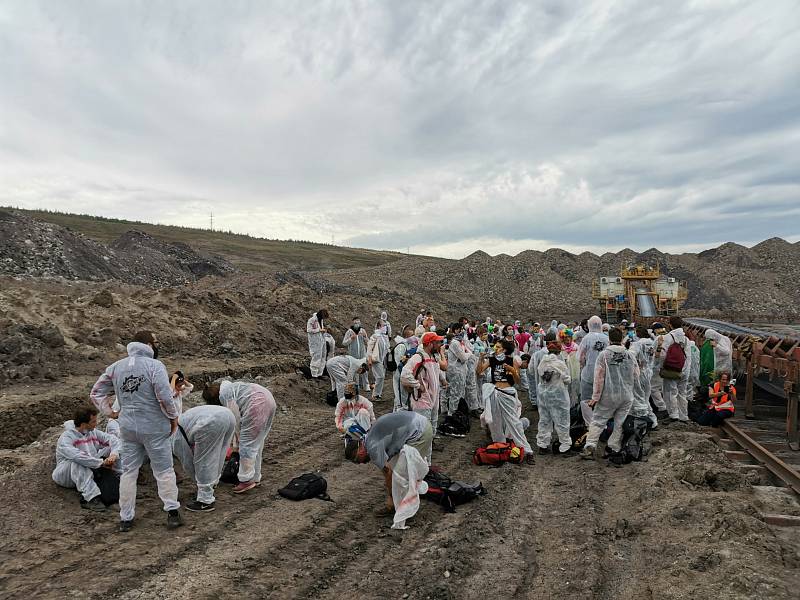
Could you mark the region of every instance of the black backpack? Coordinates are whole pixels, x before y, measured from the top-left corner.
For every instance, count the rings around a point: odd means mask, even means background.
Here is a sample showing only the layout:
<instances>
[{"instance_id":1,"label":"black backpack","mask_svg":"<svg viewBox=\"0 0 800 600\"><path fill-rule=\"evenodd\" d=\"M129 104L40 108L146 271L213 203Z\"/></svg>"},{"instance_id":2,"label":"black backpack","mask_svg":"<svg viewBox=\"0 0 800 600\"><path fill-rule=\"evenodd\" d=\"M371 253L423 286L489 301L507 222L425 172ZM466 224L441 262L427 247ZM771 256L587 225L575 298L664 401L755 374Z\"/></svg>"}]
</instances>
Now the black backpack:
<instances>
[{"instance_id":1,"label":"black backpack","mask_svg":"<svg viewBox=\"0 0 800 600\"><path fill-rule=\"evenodd\" d=\"M486 494L480 482L472 484L456 481L452 481L447 475L435 468L431 468L423 480L428 484L428 492L423 497L441 506L447 512L455 512L455 506L467 503L480 495Z\"/></svg>"},{"instance_id":2,"label":"black backpack","mask_svg":"<svg viewBox=\"0 0 800 600\"><path fill-rule=\"evenodd\" d=\"M395 359L394 354L395 346L389 348L386 358L386 370L389 372L394 372L398 369L398 365Z\"/></svg>"},{"instance_id":3,"label":"black backpack","mask_svg":"<svg viewBox=\"0 0 800 600\"><path fill-rule=\"evenodd\" d=\"M328 405L333 407L337 406L338 402L338 395L336 390L331 390L326 393L325 401Z\"/></svg>"},{"instance_id":4,"label":"black backpack","mask_svg":"<svg viewBox=\"0 0 800 600\"><path fill-rule=\"evenodd\" d=\"M333 501L326 492L327 488L327 482L324 477L316 473L307 473L294 478L284 487L279 489L278 492L282 497L295 501L316 498L328 501Z\"/></svg>"},{"instance_id":5,"label":"black backpack","mask_svg":"<svg viewBox=\"0 0 800 600\"><path fill-rule=\"evenodd\" d=\"M100 491L100 499L106 507L119 502L119 494L120 476L111 469L102 468L93 469L93 478Z\"/></svg>"},{"instance_id":6,"label":"black backpack","mask_svg":"<svg viewBox=\"0 0 800 600\"><path fill-rule=\"evenodd\" d=\"M240 462L239 452L232 452L230 458L227 459L224 465L220 478L220 482L231 484L238 484L238 473Z\"/></svg>"},{"instance_id":7,"label":"black backpack","mask_svg":"<svg viewBox=\"0 0 800 600\"><path fill-rule=\"evenodd\" d=\"M625 464L634 461L639 461L649 453L650 445L646 438L651 421L645 417L636 417L629 415L623 424L623 434L621 451Z\"/></svg>"},{"instance_id":8,"label":"black backpack","mask_svg":"<svg viewBox=\"0 0 800 600\"><path fill-rule=\"evenodd\" d=\"M470 430L471 425L470 420L468 407L464 398L460 398L458 408L453 415L446 416L442 424L438 426L438 431L445 435L456 437L465 437Z\"/></svg>"}]
</instances>

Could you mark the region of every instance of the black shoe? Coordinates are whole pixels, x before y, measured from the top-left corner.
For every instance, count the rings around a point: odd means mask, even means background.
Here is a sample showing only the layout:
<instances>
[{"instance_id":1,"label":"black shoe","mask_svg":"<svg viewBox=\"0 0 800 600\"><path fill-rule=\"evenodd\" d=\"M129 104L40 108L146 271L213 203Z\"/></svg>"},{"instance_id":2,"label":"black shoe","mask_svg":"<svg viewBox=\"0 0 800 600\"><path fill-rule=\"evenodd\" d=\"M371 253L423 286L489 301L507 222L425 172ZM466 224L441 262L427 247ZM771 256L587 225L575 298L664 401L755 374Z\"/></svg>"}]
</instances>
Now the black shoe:
<instances>
[{"instance_id":1,"label":"black shoe","mask_svg":"<svg viewBox=\"0 0 800 600\"><path fill-rule=\"evenodd\" d=\"M177 509L172 510L168 511L167 526L168 529L175 529L183 525L183 521L182 517L180 513Z\"/></svg>"},{"instance_id":2,"label":"black shoe","mask_svg":"<svg viewBox=\"0 0 800 600\"><path fill-rule=\"evenodd\" d=\"M197 512L210 512L215 510L215 503L205 503L195 500L185 505L185 508L190 511Z\"/></svg>"},{"instance_id":3,"label":"black shoe","mask_svg":"<svg viewBox=\"0 0 800 600\"><path fill-rule=\"evenodd\" d=\"M549 454L549 449L547 448L538 447L538 453L541 455L545 455Z\"/></svg>"},{"instance_id":4,"label":"black shoe","mask_svg":"<svg viewBox=\"0 0 800 600\"><path fill-rule=\"evenodd\" d=\"M82 508L97 512L104 512L107 510L105 505L102 502L99 496L97 496L86 502L83 498L80 501L80 505Z\"/></svg>"},{"instance_id":5,"label":"black shoe","mask_svg":"<svg viewBox=\"0 0 800 600\"><path fill-rule=\"evenodd\" d=\"M133 520L129 520L127 521L120 521L119 526L119 531L124 533L129 531L132 529L134 521Z\"/></svg>"},{"instance_id":6,"label":"black shoe","mask_svg":"<svg viewBox=\"0 0 800 600\"><path fill-rule=\"evenodd\" d=\"M478 409L474 409L469 412L471 417L476 419L480 419L481 416L483 411L482 411Z\"/></svg>"},{"instance_id":7,"label":"black shoe","mask_svg":"<svg viewBox=\"0 0 800 600\"><path fill-rule=\"evenodd\" d=\"M527 455L526 453L524 460L526 464L530 465L534 465L535 463L535 458L533 454L532 453L528 453Z\"/></svg>"}]
</instances>

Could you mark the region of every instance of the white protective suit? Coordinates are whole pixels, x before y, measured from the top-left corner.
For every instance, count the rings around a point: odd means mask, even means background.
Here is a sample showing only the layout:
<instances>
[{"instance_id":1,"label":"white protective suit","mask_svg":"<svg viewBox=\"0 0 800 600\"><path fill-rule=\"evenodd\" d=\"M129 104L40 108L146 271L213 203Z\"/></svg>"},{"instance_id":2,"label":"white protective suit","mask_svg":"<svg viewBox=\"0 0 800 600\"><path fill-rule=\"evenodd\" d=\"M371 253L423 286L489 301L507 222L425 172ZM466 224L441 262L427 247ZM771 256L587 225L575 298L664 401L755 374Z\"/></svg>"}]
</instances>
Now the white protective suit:
<instances>
[{"instance_id":1,"label":"white protective suit","mask_svg":"<svg viewBox=\"0 0 800 600\"><path fill-rule=\"evenodd\" d=\"M664 400L663 387L663 379L659 373L663 365L664 353L663 351L657 356L653 353L652 366L652 372L650 382L650 396L655 406L658 411L667 411L667 406ZM655 341L653 338L653 350L655 353Z\"/></svg>"},{"instance_id":2,"label":"white protective suit","mask_svg":"<svg viewBox=\"0 0 800 600\"><path fill-rule=\"evenodd\" d=\"M732 343L730 339L713 329L707 329L704 334L704 338L717 344L714 348L715 370L717 374L723 371L727 371L728 373L732 373Z\"/></svg>"},{"instance_id":3,"label":"white protective suit","mask_svg":"<svg viewBox=\"0 0 800 600\"><path fill-rule=\"evenodd\" d=\"M693 395L693 390L700 385L700 351L696 344L693 340L688 340L689 353L689 357L691 361L690 367L689 380L687 391Z\"/></svg>"},{"instance_id":4,"label":"white protective suit","mask_svg":"<svg viewBox=\"0 0 800 600\"><path fill-rule=\"evenodd\" d=\"M178 431L173 438L173 453L180 461L186 474L194 479L197 485L197 501L206 504L215 503L214 488L218 483L223 468L227 452L236 430L236 418L232 411L223 406L205 405L191 408L180 416L179 424L184 431Z\"/></svg>"},{"instance_id":5,"label":"white protective suit","mask_svg":"<svg viewBox=\"0 0 800 600\"><path fill-rule=\"evenodd\" d=\"M521 416L522 407L515 388L511 387L499 389L493 384L487 383L482 386L482 391L485 407L480 419L482 426L487 426L493 442L504 442L509 438L518 446L524 448L525 452L531 453L532 449L524 433L529 426L529 420Z\"/></svg>"},{"instance_id":6,"label":"white protective suit","mask_svg":"<svg viewBox=\"0 0 800 600\"><path fill-rule=\"evenodd\" d=\"M608 419L614 419L613 432L608 441L609 448L615 452L620 452L623 424L633 403L633 389L635 380L639 377L639 369L635 358L632 353L620 345L611 345L597 356L592 399L598 402L593 409L593 418L587 436L585 448L595 448L602 432L606 427Z\"/></svg>"},{"instance_id":7,"label":"white protective suit","mask_svg":"<svg viewBox=\"0 0 800 600\"><path fill-rule=\"evenodd\" d=\"M602 332L602 320L597 316L592 316L588 321L589 332L584 336L578 349L579 359L581 366L581 409L585 424L588 428L593 419L592 410L588 407L587 402L592 396L594 383L595 365L598 356L609 344L608 334Z\"/></svg>"},{"instance_id":8,"label":"white protective suit","mask_svg":"<svg viewBox=\"0 0 800 600\"><path fill-rule=\"evenodd\" d=\"M371 361L371 365L370 370L374 380L374 385L372 391L372 401L380 400L382 393L385 380L386 370L386 357L390 348L389 339L382 330L376 330L368 341L367 354Z\"/></svg>"},{"instance_id":9,"label":"white protective suit","mask_svg":"<svg viewBox=\"0 0 800 600\"><path fill-rule=\"evenodd\" d=\"M468 349L465 334L462 333L460 338L453 338L448 346L447 355L447 370L445 374L448 385L446 391L447 404L446 411L448 415L452 415L457 409L460 400L466 396L467 371L470 353Z\"/></svg>"},{"instance_id":10,"label":"white protective suit","mask_svg":"<svg viewBox=\"0 0 800 600\"><path fill-rule=\"evenodd\" d=\"M537 369L538 376L538 387L537 392L539 419L537 437L537 447L546 449L550 448L552 431L554 427L559 440L559 451L563 453L568 451L572 445L570 434L570 400L568 388L571 378L567 364L561 356L549 353L540 359Z\"/></svg>"},{"instance_id":11,"label":"white protective suit","mask_svg":"<svg viewBox=\"0 0 800 600\"><path fill-rule=\"evenodd\" d=\"M392 499L395 510L392 529L407 529L406 520L412 517L418 512L420 503L419 495L428 492L428 486L424 479L429 470L428 464L416 448L405 444L399 454L389 461L392 471Z\"/></svg>"},{"instance_id":12,"label":"white protective suit","mask_svg":"<svg viewBox=\"0 0 800 600\"><path fill-rule=\"evenodd\" d=\"M474 344L466 338L464 339L468 352L468 358L466 366L466 373L465 396L466 402L469 410L478 410L483 406L479 400L478 387L478 381L476 371L479 361L479 355L476 353Z\"/></svg>"},{"instance_id":13,"label":"white protective suit","mask_svg":"<svg viewBox=\"0 0 800 600\"><path fill-rule=\"evenodd\" d=\"M127 347L128 357L110 365L93 386L90 397L97 408L107 416L111 413L110 397L115 395L120 407L119 423L122 443L121 454L123 472L120 483L120 517L122 521L130 521L134 519L138 472L146 457L150 458L151 467L165 511L175 510L180 507L173 461L170 419L179 417L165 365L153 357L153 349L148 345L132 341Z\"/></svg>"},{"instance_id":14,"label":"white protective suit","mask_svg":"<svg viewBox=\"0 0 800 600\"><path fill-rule=\"evenodd\" d=\"M649 402L654 353L653 346L653 340L649 338L644 338L632 343L630 349L636 359L637 364L639 368L639 375L634 383L633 394L634 392L634 399L630 410L630 414L635 417L645 417L650 419L654 429L658 424L657 418Z\"/></svg>"},{"instance_id":15,"label":"white protective suit","mask_svg":"<svg viewBox=\"0 0 800 600\"><path fill-rule=\"evenodd\" d=\"M307 322L307 334L309 351L311 359L310 368L312 377L320 377L323 373L325 365L326 349L326 344L322 329L324 325L318 318L315 312Z\"/></svg>"},{"instance_id":16,"label":"white protective suit","mask_svg":"<svg viewBox=\"0 0 800 600\"><path fill-rule=\"evenodd\" d=\"M384 332L388 339L392 339L392 328L390 323L388 319L388 315L386 311L382 311L380 315L380 320L383 322L385 330Z\"/></svg>"},{"instance_id":17,"label":"white protective suit","mask_svg":"<svg viewBox=\"0 0 800 600\"><path fill-rule=\"evenodd\" d=\"M351 399L343 398L339 400L335 409L334 421L337 428L340 432L346 432L352 424L357 424L365 431L369 431L376 418L374 412L373 404L364 397L359 395Z\"/></svg>"},{"instance_id":18,"label":"white protective suit","mask_svg":"<svg viewBox=\"0 0 800 600\"><path fill-rule=\"evenodd\" d=\"M276 409L276 402L271 392L262 386L252 383L222 381L220 387L220 404L232 410L236 418L236 437L240 459L238 478L240 482L261 481L261 474L263 449L270 430Z\"/></svg>"},{"instance_id":19,"label":"white protective suit","mask_svg":"<svg viewBox=\"0 0 800 600\"><path fill-rule=\"evenodd\" d=\"M117 437L96 429L81 433L74 425L74 420L64 421L64 431L59 438L56 447L56 466L52 474L53 481L61 487L70 488L76 488L87 502L100 495L100 491L94 480L93 469L101 468L104 459L112 455L119 457L120 453L121 442ZM121 462L117 461L114 466L114 471L119 472Z\"/></svg>"},{"instance_id":20,"label":"white protective suit","mask_svg":"<svg viewBox=\"0 0 800 600\"><path fill-rule=\"evenodd\" d=\"M409 410L408 404L409 402L408 395L408 391L405 387L401 385L401 375L405 362L406 353L415 347L412 343L415 338L407 340L399 336L395 336L395 346L392 351L397 368L394 372L392 379L394 396L393 403L393 410Z\"/></svg>"},{"instance_id":21,"label":"white protective suit","mask_svg":"<svg viewBox=\"0 0 800 600\"><path fill-rule=\"evenodd\" d=\"M529 396L531 403L535 409L538 405L538 388L539 380L538 367L539 363L544 356L549 355L546 346L532 353L528 366Z\"/></svg>"},{"instance_id":22,"label":"white protective suit","mask_svg":"<svg viewBox=\"0 0 800 600\"><path fill-rule=\"evenodd\" d=\"M366 359L357 359L348 355L338 355L328 360L326 364L327 371L331 381L331 389L336 391L338 400L344 398L344 389L349 382L358 385L358 377L357 370L366 363Z\"/></svg>"},{"instance_id":23,"label":"white protective suit","mask_svg":"<svg viewBox=\"0 0 800 600\"><path fill-rule=\"evenodd\" d=\"M681 345L686 356L680 379L670 379L662 378L663 399L670 418L688 422L688 399L689 377L691 370L691 358L687 339L682 328L676 328L663 336L663 347L658 357L662 366L670 345L677 343ZM659 341L658 337L655 341L656 349Z\"/></svg>"},{"instance_id":24,"label":"white protective suit","mask_svg":"<svg viewBox=\"0 0 800 600\"><path fill-rule=\"evenodd\" d=\"M367 354L368 335L363 327L359 328L357 334L352 327L345 332L342 343L347 349L347 354L357 359L365 359ZM367 372L359 376L357 383L361 391L369 391L369 382Z\"/></svg>"}]
</instances>

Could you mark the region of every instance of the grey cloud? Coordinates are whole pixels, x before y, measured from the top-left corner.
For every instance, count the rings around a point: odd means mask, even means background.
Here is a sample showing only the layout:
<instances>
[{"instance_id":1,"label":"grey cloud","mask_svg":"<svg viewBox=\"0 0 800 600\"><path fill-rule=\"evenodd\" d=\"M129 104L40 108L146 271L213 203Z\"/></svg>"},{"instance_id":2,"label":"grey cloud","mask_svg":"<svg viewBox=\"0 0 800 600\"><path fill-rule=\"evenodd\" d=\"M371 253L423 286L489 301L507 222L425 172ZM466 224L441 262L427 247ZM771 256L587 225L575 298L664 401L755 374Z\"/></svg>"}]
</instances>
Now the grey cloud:
<instances>
[{"instance_id":1,"label":"grey cloud","mask_svg":"<svg viewBox=\"0 0 800 600\"><path fill-rule=\"evenodd\" d=\"M0 109L6 118L0 133L0 202L69 209L166 222L180 220L183 213L214 210L228 226L267 236L291 226L291 236L328 242L331 234L354 245L401 248L430 246L432 236L468 254L488 238L617 249L622 245L697 244L713 221L717 240L797 235L800 157L796 150L800 127L799 6L789 0L723 3L492 2L264 3L65 4L17 0L0 7L0 79Z\"/></svg>"}]
</instances>

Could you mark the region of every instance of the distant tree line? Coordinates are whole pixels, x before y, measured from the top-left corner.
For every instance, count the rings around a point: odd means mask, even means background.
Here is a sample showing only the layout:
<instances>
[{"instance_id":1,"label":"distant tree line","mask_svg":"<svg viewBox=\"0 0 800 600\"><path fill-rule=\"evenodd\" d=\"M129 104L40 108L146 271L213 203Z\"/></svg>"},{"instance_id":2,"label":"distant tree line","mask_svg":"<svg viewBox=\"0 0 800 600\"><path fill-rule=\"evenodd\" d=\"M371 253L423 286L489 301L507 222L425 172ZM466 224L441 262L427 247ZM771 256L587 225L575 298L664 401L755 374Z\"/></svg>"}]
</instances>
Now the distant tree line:
<instances>
[{"instance_id":1,"label":"distant tree line","mask_svg":"<svg viewBox=\"0 0 800 600\"><path fill-rule=\"evenodd\" d=\"M300 243L320 247L344 247L339 245L328 243L315 242L301 239L285 239L261 237L247 234L234 232L230 230L213 229L200 227L190 227L138 221L78 213L71 213L48 209L28 209L17 207L0 207L1 208L12 208L21 212L33 215L40 214L46 214L59 215L69 217L75 217L94 221L123 224L138 226L142 225L147 226L170 227L183 230L189 230L217 234L221 234L242 239L262 241Z\"/></svg>"}]
</instances>

